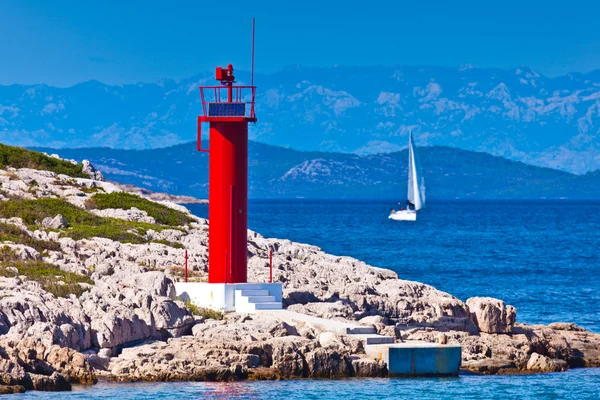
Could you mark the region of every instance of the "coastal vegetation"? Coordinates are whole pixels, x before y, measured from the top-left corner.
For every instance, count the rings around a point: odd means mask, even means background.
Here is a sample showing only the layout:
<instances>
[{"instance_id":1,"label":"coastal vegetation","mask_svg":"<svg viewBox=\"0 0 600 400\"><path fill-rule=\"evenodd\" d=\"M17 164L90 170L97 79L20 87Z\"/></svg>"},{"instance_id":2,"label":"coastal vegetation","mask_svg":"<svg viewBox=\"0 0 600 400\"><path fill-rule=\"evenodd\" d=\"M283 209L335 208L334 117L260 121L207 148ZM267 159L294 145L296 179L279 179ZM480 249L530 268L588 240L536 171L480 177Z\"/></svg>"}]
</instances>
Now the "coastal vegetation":
<instances>
[{"instance_id":1,"label":"coastal vegetation","mask_svg":"<svg viewBox=\"0 0 600 400\"><path fill-rule=\"evenodd\" d=\"M61 230L61 236L70 237L76 240L95 237L101 237L125 243L145 243L149 241L143 236L150 228L158 232L164 228L159 225L133 221L129 221L113 218L97 216L64 200L53 198L40 198L35 200L15 199L0 202L0 217L5 218L17 217L22 219L27 226L34 228L40 224L45 218L52 218L58 215L62 216L68 227Z\"/></svg>"},{"instance_id":2,"label":"coastal vegetation","mask_svg":"<svg viewBox=\"0 0 600 400\"><path fill-rule=\"evenodd\" d=\"M207 308L199 307L192 303L190 299L184 302L188 309L193 315L202 317L203 319L223 320L225 317L223 312Z\"/></svg>"},{"instance_id":3,"label":"coastal vegetation","mask_svg":"<svg viewBox=\"0 0 600 400\"><path fill-rule=\"evenodd\" d=\"M110 209L114 208L127 209L134 207L140 210L146 211L149 216L153 217L158 224L172 226L179 226L191 223L194 220L184 213L161 204L143 198L134 194L123 192L114 192L112 193L95 193L92 197L85 205L90 209Z\"/></svg>"},{"instance_id":4,"label":"coastal vegetation","mask_svg":"<svg viewBox=\"0 0 600 400\"><path fill-rule=\"evenodd\" d=\"M60 251L61 249L60 243L52 241L42 240L33 238L20 228L14 225L5 223L0 223L0 241L4 242L8 241L22 244L29 246L41 253L46 250L55 251Z\"/></svg>"},{"instance_id":5,"label":"coastal vegetation","mask_svg":"<svg viewBox=\"0 0 600 400\"><path fill-rule=\"evenodd\" d=\"M52 294L56 297L67 297L72 294L79 296L88 289L79 284L89 284L93 284L93 281L87 276L65 271L59 268L40 260L23 260L11 249L7 246L0 247L0 276L11 277L24 276L29 280L37 282L41 285L42 289Z\"/></svg>"},{"instance_id":6,"label":"coastal vegetation","mask_svg":"<svg viewBox=\"0 0 600 400\"><path fill-rule=\"evenodd\" d=\"M18 147L0 144L0 168L12 167L15 168L28 168L40 170L45 170L74 177L83 178L89 178L89 175L84 172L82 164L74 164L68 161L63 160L48 156L42 153Z\"/></svg>"},{"instance_id":7,"label":"coastal vegetation","mask_svg":"<svg viewBox=\"0 0 600 400\"><path fill-rule=\"evenodd\" d=\"M155 239L157 240L152 240L153 243L157 243L162 244L178 249L184 249L184 245L178 242L173 242L163 239Z\"/></svg>"}]
</instances>

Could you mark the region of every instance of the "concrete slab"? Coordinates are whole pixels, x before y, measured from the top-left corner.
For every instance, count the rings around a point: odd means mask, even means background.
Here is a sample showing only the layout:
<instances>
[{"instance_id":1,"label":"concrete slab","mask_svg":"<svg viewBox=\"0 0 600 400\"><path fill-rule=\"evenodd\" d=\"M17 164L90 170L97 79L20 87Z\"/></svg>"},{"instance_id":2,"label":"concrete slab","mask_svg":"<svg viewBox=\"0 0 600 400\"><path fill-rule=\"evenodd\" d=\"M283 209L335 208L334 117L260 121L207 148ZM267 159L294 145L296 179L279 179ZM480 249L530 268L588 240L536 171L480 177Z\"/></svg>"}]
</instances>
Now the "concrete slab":
<instances>
[{"instance_id":1,"label":"concrete slab","mask_svg":"<svg viewBox=\"0 0 600 400\"><path fill-rule=\"evenodd\" d=\"M377 334L352 334L352 336L360 339L364 341L365 345L372 345L391 344L395 344L395 338L388 336L384 336Z\"/></svg>"},{"instance_id":2,"label":"concrete slab","mask_svg":"<svg viewBox=\"0 0 600 400\"><path fill-rule=\"evenodd\" d=\"M279 311L275 311L273 315L282 320L289 323L298 322L302 322L316 327L322 330L342 334L375 334L375 330L373 327L356 324L347 323L342 321L332 320L317 317L308 315L286 310Z\"/></svg>"}]
</instances>

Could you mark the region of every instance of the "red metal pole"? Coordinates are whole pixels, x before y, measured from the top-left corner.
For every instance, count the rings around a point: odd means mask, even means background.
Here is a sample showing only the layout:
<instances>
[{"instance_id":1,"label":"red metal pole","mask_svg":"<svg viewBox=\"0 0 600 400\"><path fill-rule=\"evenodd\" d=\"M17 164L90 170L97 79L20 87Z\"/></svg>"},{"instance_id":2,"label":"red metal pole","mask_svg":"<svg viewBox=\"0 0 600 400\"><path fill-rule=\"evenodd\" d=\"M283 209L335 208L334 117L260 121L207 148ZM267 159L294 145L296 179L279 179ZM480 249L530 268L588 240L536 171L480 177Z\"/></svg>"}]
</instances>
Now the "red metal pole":
<instances>
[{"instance_id":1,"label":"red metal pole","mask_svg":"<svg viewBox=\"0 0 600 400\"><path fill-rule=\"evenodd\" d=\"M188 282L188 252L189 251L185 250L185 272L184 281L187 282Z\"/></svg>"},{"instance_id":2,"label":"red metal pole","mask_svg":"<svg viewBox=\"0 0 600 400\"><path fill-rule=\"evenodd\" d=\"M225 254L226 265L225 274L225 284L229 283L228 282L228 278L229 262L229 258L228 251L226 251Z\"/></svg>"},{"instance_id":3,"label":"red metal pole","mask_svg":"<svg viewBox=\"0 0 600 400\"><path fill-rule=\"evenodd\" d=\"M270 277L269 282L272 283L273 281L272 266L273 268L272 260L273 250L271 249L269 253L270 272Z\"/></svg>"},{"instance_id":4,"label":"red metal pole","mask_svg":"<svg viewBox=\"0 0 600 400\"><path fill-rule=\"evenodd\" d=\"M235 278L233 276L233 263L230 263L229 267L230 269L229 273L232 278L231 277L232 283L236 283Z\"/></svg>"},{"instance_id":5,"label":"red metal pole","mask_svg":"<svg viewBox=\"0 0 600 400\"><path fill-rule=\"evenodd\" d=\"M234 261L233 257L234 241L234 231L235 227L234 220L234 188L233 184L230 188L231 193L230 194L230 228L229 247L231 250L229 254L229 270L225 272L230 276L231 283L236 283L235 277L233 275L233 268L232 266Z\"/></svg>"}]
</instances>

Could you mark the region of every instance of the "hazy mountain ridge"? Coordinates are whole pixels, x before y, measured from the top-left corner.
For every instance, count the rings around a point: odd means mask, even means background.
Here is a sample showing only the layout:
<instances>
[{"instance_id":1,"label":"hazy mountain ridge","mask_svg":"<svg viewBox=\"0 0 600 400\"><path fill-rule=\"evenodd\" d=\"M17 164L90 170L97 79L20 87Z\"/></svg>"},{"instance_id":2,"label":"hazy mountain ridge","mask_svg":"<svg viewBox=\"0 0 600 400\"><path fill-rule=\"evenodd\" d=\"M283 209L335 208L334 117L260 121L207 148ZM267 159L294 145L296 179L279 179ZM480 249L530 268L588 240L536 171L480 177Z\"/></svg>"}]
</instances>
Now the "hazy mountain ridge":
<instances>
[{"instance_id":1,"label":"hazy mountain ridge","mask_svg":"<svg viewBox=\"0 0 600 400\"><path fill-rule=\"evenodd\" d=\"M381 155L359 155L343 153L303 152L251 142L249 149L249 195L253 198L284 198L295 197L318 198L385 198L402 200L407 196L407 150ZM549 198L600 199L600 174L596 172L580 176L561 171L537 167L478 152L436 146L419 148L429 199L530 199ZM208 164L207 154L196 152L194 143L187 143L166 148L146 150L117 150L105 148L67 149L39 149L50 153L56 152L63 157L79 159L88 158L109 179L153 190L203 198L207 198Z\"/></svg>"},{"instance_id":2,"label":"hazy mountain ridge","mask_svg":"<svg viewBox=\"0 0 600 400\"><path fill-rule=\"evenodd\" d=\"M291 67L270 75L258 75L257 114L260 122L250 132L251 138L266 143L304 150L339 151L366 154L396 151L406 146L407 131L413 129L418 145L442 145L489 153L538 165L582 173L600 168L600 71L547 78L528 68L500 69L389 66L385 67L342 67L320 68ZM0 86L0 140L6 143L29 146L74 147L157 148L192 140L195 135L197 115L201 109L197 86L204 83L214 84L212 73L205 73L186 80L164 80L157 83L111 86L94 81L87 82L68 88L57 88L44 85L26 86L18 85ZM245 72L235 72L241 82L248 80Z\"/></svg>"}]
</instances>

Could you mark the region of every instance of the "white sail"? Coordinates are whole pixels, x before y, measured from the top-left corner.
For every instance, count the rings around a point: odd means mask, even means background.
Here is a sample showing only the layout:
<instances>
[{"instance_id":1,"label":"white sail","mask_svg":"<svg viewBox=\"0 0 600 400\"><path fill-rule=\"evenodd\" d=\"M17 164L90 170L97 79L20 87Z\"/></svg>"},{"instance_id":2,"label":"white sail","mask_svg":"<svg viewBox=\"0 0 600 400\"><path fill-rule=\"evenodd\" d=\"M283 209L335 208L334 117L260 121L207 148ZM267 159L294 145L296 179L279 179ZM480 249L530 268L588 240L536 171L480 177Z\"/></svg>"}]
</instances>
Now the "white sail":
<instances>
[{"instance_id":1,"label":"white sail","mask_svg":"<svg viewBox=\"0 0 600 400\"><path fill-rule=\"evenodd\" d=\"M424 179L422 175L419 159L417 154L415 151L412 138L412 133L409 133L409 142L408 151L409 155L408 168L408 201L414 206L415 210L418 210L425 207L425 188Z\"/></svg>"}]
</instances>

